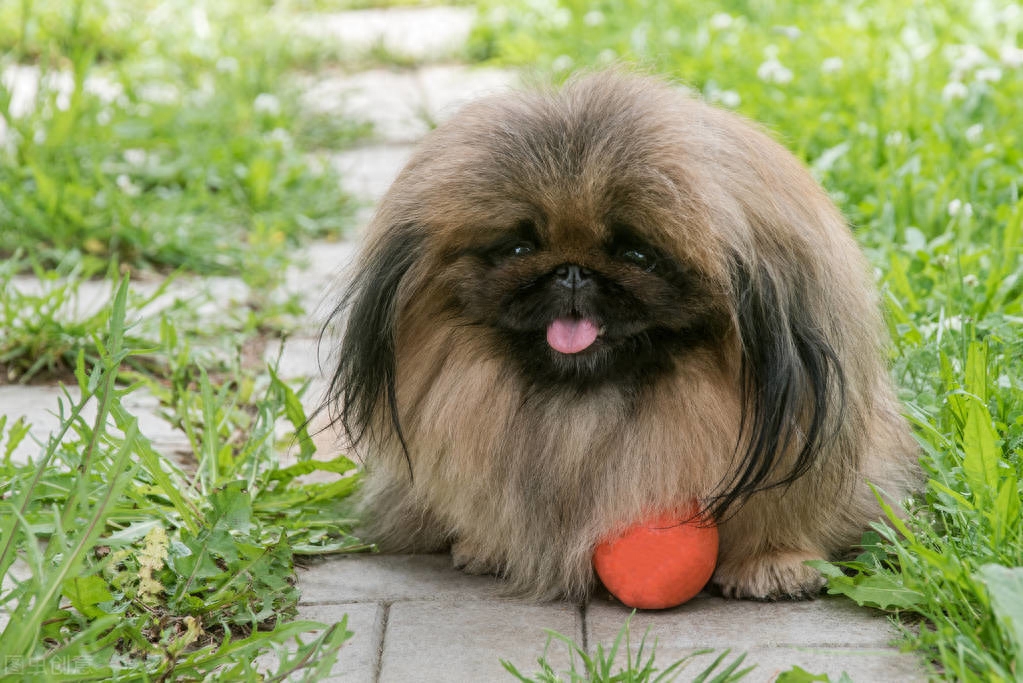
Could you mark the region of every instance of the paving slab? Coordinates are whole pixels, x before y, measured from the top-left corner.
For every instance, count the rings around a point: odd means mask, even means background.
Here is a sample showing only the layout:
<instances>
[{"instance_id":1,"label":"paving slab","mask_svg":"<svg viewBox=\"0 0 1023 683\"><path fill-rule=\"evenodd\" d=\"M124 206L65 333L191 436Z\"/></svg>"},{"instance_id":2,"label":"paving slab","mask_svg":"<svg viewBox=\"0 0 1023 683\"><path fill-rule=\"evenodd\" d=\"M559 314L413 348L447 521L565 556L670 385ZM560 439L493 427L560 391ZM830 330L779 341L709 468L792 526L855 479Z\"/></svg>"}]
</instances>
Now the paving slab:
<instances>
[{"instance_id":1,"label":"paving slab","mask_svg":"<svg viewBox=\"0 0 1023 683\"><path fill-rule=\"evenodd\" d=\"M544 629L554 630L578 641L581 635L579 613L575 606L564 604L510 604L490 602L431 603L423 602L402 602L391 605L388 616L379 679L382 683L415 681L424 683L433 682L511 680L500 660L508 660L523 672L531 672L537 668L537 659L543 655L548 636ZM567 648L552 647L548 654L553 667L569 668Z\"/></svg>"},{"instance_id":2,"label":"paving slab","mask_svg":"<svg viewBox=\"0 0 1023 683\"><path fill-rule=\"evenodd\" d=\"M650 628L655 635L670 636L671 642L680 647L768 647L791 646L831 647L886 647L897 635L891 627L887 617L881 613L861 608L844 599L827 597L805 601L762 602L726 599L701 595L686 604L672 609L654 612L638 612L632 623L634 630ZM587 616L590 635L599 640L613 639L632 610L618 603L591 602Z\"/></svg>"},{"instance_id":3,"label":"paving slab","mask_svg":"<svg viewBox=\"0 0 1023 683\"><path fill-rule=\"evenodd\" d=\"M20 417L24 416L31 426L29 434L12 453L13 461L23 463L40 456L50 435L58 430L60 423L58 411L60 401L64 400L66 412L70 410L70 405L61 387L53 385L2 385L0 389L0 415L7 415L9 423ZM158 451L178 458L184 453L191 453L191 447L186 436L161 417L159 400L144 389L139 389L123 398L124 406L138 418L140 432L148 437ZM95 401L89 401L81 414L90 424L95 418ZM77 386L68 386L67 391L73 401L77 401L81 395ZM67 439L75 438L72 433Z\"/></svg>"},{"instance_id":4,"label":"paving slab","mask_svg":"<svg viewBox=\"0 0 1023 683\"><path fill-rule=\"evenodd\" d=\"M283 379L290 380L298 380L319 377L330 368L324 363L327 359L325 355L329 349L322 349L318 338L292 337L285 340L274 340L269 343L264 352L264 361L269 364L277 363L277 375Z\"/></svg>"},{"instance_id":5,"label":"paving slab","mask_svg":"<svg viewBox=\"0 0 1023 683\"><path fill-rule=\"evenodd\" d=\"M518 81L517 72L505 69L459 65L435 65L413 70L375 69L349 74L337 71L309 77L302 100L303 105L313 111L335 114L374 125L374 139L390 143L409 143L420 139L436 124L448 118L463 105L481 96L508 91Z\"/></svg>"},{"instance_id":6,"label":"paving slab","mask_svg":"<svg viewBox=\"0 0 1023 683\"><path fill-rule=\"evenodd\" d=\"M767 649L759 648L747 651L743 666L757 665L755 669L742 679L743 683L762 683L776 680L780 674L798 666L811 674L827 674L832 681L838 681L844 673L855 683L912 683L925 681L928 677L916 656L890 649L875 650L846 648L824 649L783 647ZM696 673L701 669L695 662L689 671ZM674 660L657 658L664 665ZM706 657L702 661L704 667L709 665ZM732 653L739 654L739 650L733 649Z\"/></svg>"},{"instance_id":7,"label":"paving slab","mask_svg":"<svg viewBox=\"0 0 1023 683\"><path fill-rule=\"evenodd\" d=\"M311 13L303 15L297 22L297 28L311 37L339 42L344 50L354 56L378 48L398 57L416 60L440 59L458 56L462 51L470 33L476 13L472 7L439 7L395 8L356 10L332 13Z\"/></svg>"},{"instance_id":8,"label":"paving slab","mask_svg":"<svg viewBox=\"0 0 1023 683\"><path fill-rule=\"evenodd\" d=\"M515 604L499 597L499 582L491 576L471 576L453 568L450 554L410 555L367 554L333 557L305 567L297 567L298 585L302 593L301 604L321 604L369 602L479 600L493 600L499 605Z\"/></svg>"},{"instance_id":9,"label":"paving slab","mask_svg":"<svg viewBox=\"0 0 1023 683\"><path fill-rule=\"evenodd\" d=\"M346 614L348 618L347 627L354 635L341 646L336 661L328 677L317 679L328 681L343 681L347 683L371 683L377 679L384 629L385 606L376 604L340 604L332 605L300 606L296 619L317 621L328 625L339 622ZM275 651L259 656L257 661L260 671L269 673L275 671L281 660ZM310 638L322 632L318 630L310 633ZM294 652L293 645L288 651Z\"/></svg>"},{"instance_id":10,"label":"paving slab","mask_svg":"<svg viewBox=\"0 0 1023 683\"><path fill-rule=\"evenodd\" d=\"M746 662L758 665L747 681L769 680L796 665L814 673L826 672L836 677L846 670L856 681L899 681L923 679L923 675L915 656L899 652L889 645L897 635L885 616L838 598L822 598L814 601L769 603L723 599L702 595L678 608L656 612L638 612L631 618L630 629L635 641L649 630L648 641L657 640L657 661L664 666L699 649L712 648L718 651L728 648L735 654L747 652ZM586 617L587 641L591 650L598 644L611 645L629 617L631 610L619 604L596 601L588 606ZM701 667L697 661L690 666L694 674L710 663L708 659Z\"/></svg>"},{"instance_id":11,"label":"paving slab","mask_svg":"<svg viewBox=\"0 0 1023 683\"><path fill-rule=\"evenodd\" d=\"M187 302L189 306L202 320L218 319L247 300L251 293L249 288L241 279L232 277L178 277L167 283L165 277L143 272L132 279L129 301L137 303L148 301L146 305L131 311L144 318L156 318L159 312L181 302ZM110 307L116 284L109 280L73 280L61 277L43 280L31 275L19 275L10 279L11 291L43 304L56 320L64 322L82 321Z\"/></svg>"},{"instance_id":12,"label":"paving slab","mask_svg":"<svg viewBox=\"0 0 1023 683\"><path fill-rule=\"evenodd\" d=\"M312 337L318 336L323 325L329 317L341 295L358 251L358 244L354 241L347 240L336 242L318 242L305 249L298 257L297 262L286 270L283 288L286 295L296 294L307 315L299 328L302 335Z\"/></svg>"},{"instance_id":13,"label":"paving slab","mask_svg":"<svg viewBox=\"0 0 1023 683\"><path fill-rule=\"evenodd\" d=\"M376 201L383 197L390 185L411 156L414 148L412 145L376 145L348 150L330 155L330 162L341 177L341 189L359 199Z\"/></svg>"},{"instance_id":14,"label":"paving slab","mask_svg":"<svg viewBox=\"0 0 1023 683\"><path fill-rule=\"evenodd\" d=\"M373 124L373 138L393 143L412 142L428 133L430 116L424 105L424 95L417 71L386 69L381 68L350 74L338 72L317 75L310 78L301 100L304 107L314 112L334 114L348 119Z\"/></svg>"},{"instance_id":15,"label":"paving slab","mask_svg":"<svg viewBox=\"0 0 1023 683\"><path fill-rule=\"evenodd\" d=\"M511 91L520 81L518 73L507 69L471 67L461 65L434 65L421 68L418 72L420 83L425 97L424 108L437 123L449 118L467 103L479 98Z\"/></svg>"}]
</instances>

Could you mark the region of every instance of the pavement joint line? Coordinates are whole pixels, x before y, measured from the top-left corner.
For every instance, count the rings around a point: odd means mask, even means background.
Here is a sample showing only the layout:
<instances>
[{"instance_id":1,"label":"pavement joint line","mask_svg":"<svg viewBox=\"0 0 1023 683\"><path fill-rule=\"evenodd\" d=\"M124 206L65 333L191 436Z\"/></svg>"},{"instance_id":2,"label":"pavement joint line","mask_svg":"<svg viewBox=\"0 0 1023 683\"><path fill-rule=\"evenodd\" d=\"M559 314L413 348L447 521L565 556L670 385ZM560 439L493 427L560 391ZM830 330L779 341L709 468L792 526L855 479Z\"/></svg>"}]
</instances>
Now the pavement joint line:
<instances>
[{"instance_id":1,"label":"pavement joint line","mask_svg":"<svg viewBox=\"0 0 1023 683\"><path fill-rule=\"evenodd\" d=\"M585 601L579 605L578 610L580 622L580 626L581 634L580 638L582 651L592 656L589 648L588 637L588 612L589 602Z\"/></svg>"},{"instance_id":2,"label":"pavement joint line","mask_svg":"<svg viewBox=\"0 0 1023 683\"><path fill-rule=\"evenodd\" d=\"M392 602L381 602L382 614L379 630L379 645L377 649L377 656L374 664L373 679L375 683L379 683L382 671L383 660L386 644L386 640L391 607Z\"/></svg>"}]
</instances>

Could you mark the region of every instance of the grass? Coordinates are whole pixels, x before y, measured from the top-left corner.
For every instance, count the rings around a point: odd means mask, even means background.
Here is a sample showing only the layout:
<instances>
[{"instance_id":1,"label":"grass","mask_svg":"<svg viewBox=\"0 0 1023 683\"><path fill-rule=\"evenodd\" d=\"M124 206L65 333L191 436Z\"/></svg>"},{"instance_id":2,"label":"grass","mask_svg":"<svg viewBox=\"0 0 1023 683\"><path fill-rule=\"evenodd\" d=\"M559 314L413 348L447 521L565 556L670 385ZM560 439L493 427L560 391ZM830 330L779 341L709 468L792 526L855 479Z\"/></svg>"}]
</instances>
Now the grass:
<instances>
[{"instance_id":1,"label":"grass","mask_svg":"<svg viewBox=\"0 0 1023 683\"><path fill-rule=\"evenodd\" d=\"M366 134L367 125L304 110L298 96L304 68L316 65L314 46L279 31L288 14L253 13L245 2L27 0L0 4L0 384L61 381L67 387L55 409L61 425L27 462L30 424L9 414L0 420L0 680L319 680L332 669L340 646L351 636L346 619L331 625L296 620L295 556L366 550L352 534L348 497L359 483L354 464L343 457L315 457L300 396L305 386L284 380L262 362L261 342L286 335L305 314L296 298L278 293L297 247L317 239L338 239L349 225L354 203L339 190L339 178L321 158ZM142 394L159 404L158 414L184 437L194 458L179 462L159 453L130 408ZM226 293L203 284L222 274L237 284Z\"/></svg>"},{"instance_id":2,"label":"grass","mask_svg":"<svg viewBox=\"0 0 1023 683\"><path fill-rule=\"evenodd\" d=\"M244 356L257 336L282 335L302 310L272 295L297 245L342 235L353 207L319 153L341 148L368 132L365 125L303 110L298 96L303 70L340 63L346 55L291 30L295 11L340 9L325 0L261 4L183 0L21 0L0 5L0 382L65 380L70 387L58 408L62 426L27 465L12 455L28 439L26 423L0 416L0 609L14 616L0 637L0 679L256 678L256 654L279 651L278 678L322 678L349 633L347 626L294 622L293 555L360 550L350 532L346 498L356 484L346 459L314 460L296 388ZM905 626L902 640L946 680L1018 680L1023 646L1023 524L1020 520L1023 440L1023 207L1020 195L1023 82L1023 12L1010 2L935 2L552 0L545 2L483 2L470 50L477 59L542 69L558 80L576 69L622 61L675 77L707 99L763 122L808 164L850 220L876 271L892 334L891 369L920 442L927 481L919 495L864 537L861 556L843 565L822 565L832 592L888 613ZM521 680L654 680L680 673L681 662L657 667L644 639L634 655L627 635L590 655L558 634L550 637L568 648L572 670L558 673L546 656L532 679L507 666ZM185 433L196 459L187 467L157 455L124 398L143 391L157 397L165 419ZM249 293L213 322L196 311L218 297L176 298L175 283L218 274L241 277ZM11 85L15 73L44 84L33 100ZM713 661L714 675L740 676L741 659ZM336 478L329 484L307 484L301 475L320 469ZM298 463L285 467L278 454L297 447ZM98 292L98 306L78 306L88 292ZM163 289L139 285L170 273ZM794 668L787 680L820 680Z\"/></svg>"},{"instance_id":3,"label":"grass","mask_svg":"<svg viewBox=\"0 0 1023 683\"><path fill-rule=\"evenodd\" d=\"M287 250L311 238L339 236L351 215L352 202L339 191L337 175L308 155L325 147L340 148L365 133L365 126L303 111L292 71L302 64L298 40L284 43L265 15L251 16L244 3L197 3L169 1L144 3L42 2L6 3L0 14L0 44L11 48L1 65L8 87L0 90L0 114L8 127L0 147L0 255L30 251L41 265L51 266L78 252L83 261L211 274L237 274L259 286L270 283L281 270ZM36 80L42 85L34 98L30 97Z\"/></svg>"},{"instance_id":4,"label":"grass","mask_svg":"<svg viewBox=\"0 0 1023 683\"><path fill-rule=\"evenodd\" d=\"M1023 207L1020 196L1023 75L1023 15L1015 3L929 2L741 2L618 0L554 0L548 3L485 3L471 49L478 58L509 64L536 65L558 79L577 69L621 61L675 77L703 97L760 121L805 160L847 216L875 268L893 337L892 372L921 445L927 480L919 495L864 538L863 554L852 563L821 566L830 576L830 591L891 613L906 625L902 642L933 664L933 676L950 680L1019 680L1023 642L1023 527L1020 516L1023 460Z\"/></svg>"},{"instance_id":5,"label":"grass","mask_svg":"<svg viewBox=\"0 0 1023 683\"><path fill-rule=\"evenodd\" d=\"M699 650L680 658L663 668L656 664L656 643L647 647L648 630L634 649L631 640L631 615L608 648L598 643L592 655L570 638L553 631L548 631L548 640L542 655L538 660L540 671L531 677L524 675L509 661L502 660L502 665L513 677L525 683L556 683L562 681L577 683L588 681L595 683L658 683L675 680L683 673L686 667L705 655L711 655L713 650ZM729 683L740 680L756 667L752 666L741 668L746 655L739 655L727 661L731 651L725 650L700 671L687 679L697 683ZM566 647L569 658L569 671L559 673L552 662L552 647L556 642Z\"/></svg>"},{"instance_id":6,"label":"grass","mask_svg":"<svg viewBox=\"0 0 1023 683\"><path fill-rule=\"evenodd\" d=\"M256 654L293 643L294 655L283 652L277 674L282 677L307 668L316 676L329 671L339 646L351 635L344 622L332 626L292 621L299 596L293 580L292 555L358 550L365 547L349 534L345 499L358 483L354 464L342 456L326 461L314 460L299 397L271 371L264 377L252 377L238 369L231 380L215 387L206 373L192 365L171 368L169 386L142 377L136 385L123 386L125 360L143 351L127 343L128 280L124 280L113 296L105 339L97 342L98 362L90 367L80 352L75 369L77 396L68 390L58 408L62 426L49 440L38 458L24 464L11 459L28 426L0 418L6 440L0 478L0 575L13 579L0 589L0 604L11 617L0 635L0 678L49 679L59 675L78 680L200 678L214 674L231 678L256 678ZM123 399L143 386L154 392L190 440L198 461L187 471L157 453ZM280 466L275 431L281 419L289 421L300 450L295 465ZM331 483L300 483L298 477L316 470L342 475ZM27 568L20 577L9 572L17 559ZM87 406L96 414L86 420Z\"/></svg>"}]
</instances>

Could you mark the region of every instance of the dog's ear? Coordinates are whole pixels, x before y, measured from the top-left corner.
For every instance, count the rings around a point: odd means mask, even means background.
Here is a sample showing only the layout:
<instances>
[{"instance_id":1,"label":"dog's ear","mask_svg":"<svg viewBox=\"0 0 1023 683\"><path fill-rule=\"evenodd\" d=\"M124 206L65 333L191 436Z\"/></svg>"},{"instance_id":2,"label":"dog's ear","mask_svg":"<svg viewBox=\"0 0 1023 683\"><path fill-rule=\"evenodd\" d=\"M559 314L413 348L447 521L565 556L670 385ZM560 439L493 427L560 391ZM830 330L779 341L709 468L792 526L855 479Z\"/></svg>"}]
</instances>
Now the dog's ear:
<instances>
[{"instance_id":1,"label":"dog's ear","mask_svg":"<svg viewBox=\"0 0 1023 683\"><path fill-rule=\"evenodd\" d=\"M735 258L733 262L732 283L741 354L742 421L737 449L738 462L729 479L723 481L708 508L718 519L726 516L729 509L757 491L789 484L809 471L822 454L822 450L835 435L844 403L844 375L838 356L825 336L826 327L815 314L824 315L824 311L814 311L807 294L812 286L803 272L774 273L763 262L751 263ZM779 472L783 460L788 464L788 470Z\"/></svg>"},{"instance_id":2,"label":"dog's ear","mask_svg":"<svg viewBox=\"0 0 1023 683\"><path fill-rule=\"evenodd\" d=\"M385 401L391 424L407 457L408 451L399 419L396 391L396 327L401 287L417 258L423 241L422 234L411 225L400 225L389 229L376 241L368 246L344 295L330 317L331 321L344 320L344 329L336 369L330 381L327 397L332 417L341 423L352 446L356 445L377 425L379 401Z\"/></svg>"}]
</instances>

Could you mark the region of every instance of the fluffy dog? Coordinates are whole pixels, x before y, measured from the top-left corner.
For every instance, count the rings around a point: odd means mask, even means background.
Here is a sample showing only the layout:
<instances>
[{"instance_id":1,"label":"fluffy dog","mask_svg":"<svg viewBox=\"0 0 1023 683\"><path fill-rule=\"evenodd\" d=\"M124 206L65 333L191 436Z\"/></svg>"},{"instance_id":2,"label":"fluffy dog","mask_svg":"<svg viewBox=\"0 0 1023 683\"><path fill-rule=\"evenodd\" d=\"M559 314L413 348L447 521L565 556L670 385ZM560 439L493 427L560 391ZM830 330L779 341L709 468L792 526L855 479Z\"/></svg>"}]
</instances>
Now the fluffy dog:
<instances>
[{"instance_id":1,"label":"fluffy dog","mask_svg":"<svg viewBox=\"0 0 1023 683\"><path fill-rule=\"evenodd\" d=\"M346 320L329 400L349 439L365 457L364 502L369 537L387 551L422 552L451 548L456 564L471 572L492 572L506 579L512 592L539 599L584 597L594 585L591 552L602 539L655 512L686 509L695 498L719 523L720 551L714 581L725 596L764 599L809 597L819 592L823 579L803 562L847 552L879 511L868 481L896 498L905 494L916 474L915 447L893 394L884 359L884 329L866 263L839 213L798 160L753 125L655 79L612 72L583 76L558 91L534 91L479 100L431 133L392 185L375 214L350 286L335 313Z\"/></svg>"}]
</instances>

